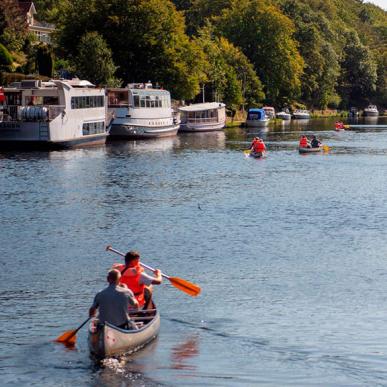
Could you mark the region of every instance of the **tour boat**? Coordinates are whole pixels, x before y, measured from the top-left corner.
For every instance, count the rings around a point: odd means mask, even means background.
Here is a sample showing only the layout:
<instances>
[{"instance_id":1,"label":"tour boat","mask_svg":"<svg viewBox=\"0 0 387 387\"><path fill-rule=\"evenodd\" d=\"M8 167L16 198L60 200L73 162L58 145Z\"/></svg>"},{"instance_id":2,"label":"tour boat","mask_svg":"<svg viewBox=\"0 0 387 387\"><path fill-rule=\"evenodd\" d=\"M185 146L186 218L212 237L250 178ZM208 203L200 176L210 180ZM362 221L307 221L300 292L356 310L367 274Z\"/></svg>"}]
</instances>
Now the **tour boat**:
<instances>
[{"instance_id":1,"label":"tour boat","mask_svg":"<svg viewBox=\"0 0 387 387\"><path fill-rule=\"evenodd\" d=\"M119 328L107 322L101 324L96 317L94 320L93 318L89 326L88 341L91 354L98 358L102 358L132 353L142 348L158 336L160 325L160 316L156 308L149 310L142 310L131 312L130 315L131 320L136 324L137 329L125 329Z\"/></svg>"},{"instance_id":2,"label":"tour boat","mask_svg":"<svg viewBox=\"0 0 387 387\"><path fill-rule=\"evenodd\" d=\"M293 118L296 119L309 119L310 117L310 112L307 110L298 109L293 112Z\"/></svg>"},{"instance_id":3,"label":"tour boat","mask_svg":"<svg viewBox=\"0 0 387 387\"><path fill-rule=\"evenodd\" d=\"M319 147L314 148L310 147L311 148L303 147L299 147L299 152L300 154L307 153L314 153L319 152L323 150L323 146L321 146Z\"/></svg>"},{"instance_id":4,"label":"tour boat","mask_svg":"<svg viewBox=\"0 0 387 387\"><path fill-rule=\"evenodd\" d=\"M264 127L268 125L269 120L266 116L266 112L262 109L256 108L249 108L246 122L246 126L249 127Z\"/></svg>"},{"instance_id":5,"label":"tour boat","mask_svg":"<svg viewBox=\"0 0 387 387\"><path fill-rule=\"evenodd\" d=\"M267 118L272 119L273 119L277 116L276 115L274 107L266 106L262 107L262 108L265 112Z\"/></svg>"},{"instance_id":6,"label":"tour boat","mask_svg":"<svg viewBox=\"0 0 387 387\"><path fill-rule=\"evenodd\" d=\"M3 88L3 101L0 105L0 146L8 148L15 147L64 148L82 145L94 145L104 143L106 139L108 122L105 100L105 89L96 88L89 81L74 79L72 80L52 80L45 82L38 80L23 80L12 84L8 87Z\"/></svg>"},{"instance_id":7,"label":"tour boat","mask_svg":"<svg viewBox=\"0 0 387 387\"><path fill-rule=\"evenodd\" d=\"M374 105L369 105L368 107L364 109L363 114L364 116L369 117L375 117L379 116L379 112L376 106Z\"/></svg>"},{"instance_id":8,"label":"tour boat","mask_svg":"<svg viewBox=\"0 0 387 387\"><path fill-rule=\"evenodd\" d=\"M112 88L108 89L108 107L114 118L109 134L109 139L143 139L164 137L176 135L179 128L179 121L174 115L171 105L171 99L169 91L166 90L153 88L152 83L136 83L134 84L129 84L124 88Z\"/></svg>"},{"instance_id":9,"label":"tour boat","mask_svg":"<svg viewBox=\"0 0 387 387\"><path fill-rule=\"evenodd\" d=\"M217 102L213 102L207 103L194 104L186 106L183 106L178 109L181 115L180 132L203 132L220 130L224 128L226 119L225 104Z\"/></svg>"}]
</instances>

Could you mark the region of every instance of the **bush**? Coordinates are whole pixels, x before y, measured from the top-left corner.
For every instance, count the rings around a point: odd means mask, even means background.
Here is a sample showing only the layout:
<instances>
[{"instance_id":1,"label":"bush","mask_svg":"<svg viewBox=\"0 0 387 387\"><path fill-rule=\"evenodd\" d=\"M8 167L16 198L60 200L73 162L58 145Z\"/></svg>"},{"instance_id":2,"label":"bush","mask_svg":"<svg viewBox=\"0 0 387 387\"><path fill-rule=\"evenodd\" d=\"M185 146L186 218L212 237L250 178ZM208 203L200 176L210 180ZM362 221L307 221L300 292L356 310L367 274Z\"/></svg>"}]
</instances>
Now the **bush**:
<instances>
[{"instance_id":1,"label":"bush","mask_svg":"<svg viewBox=\"0 0 387 387\"><path fill-rule=\"evenodd\" d=\"M0 70L5 70L9 69L13 62L13 60L12 55L11 55L6 47L0 43Z\"/></svg>"}]
</instances>

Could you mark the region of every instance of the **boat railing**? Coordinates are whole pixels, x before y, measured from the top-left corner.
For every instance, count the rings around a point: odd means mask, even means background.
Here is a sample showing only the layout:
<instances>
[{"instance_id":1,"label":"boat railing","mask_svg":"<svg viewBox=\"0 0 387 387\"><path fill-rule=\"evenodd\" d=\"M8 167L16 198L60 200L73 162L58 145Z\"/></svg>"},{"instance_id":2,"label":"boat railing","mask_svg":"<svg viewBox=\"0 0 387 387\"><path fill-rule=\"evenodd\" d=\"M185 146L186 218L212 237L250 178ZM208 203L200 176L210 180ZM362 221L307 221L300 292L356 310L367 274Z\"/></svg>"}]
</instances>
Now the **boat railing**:
<instances>
[{"instance_id":1,"label":"boat railing","mask_svg":"<svg viewBox=\"0 0 387 387\"><path fill-rule=\"evenodd\" d=\"M1 121L5 122L16 121L50 121L54 119L60 115L64 113L65 107L64 105L33 105L29 106L11 105L6 105L2 107L1 113Z\"/></svg>"}]
</instances>

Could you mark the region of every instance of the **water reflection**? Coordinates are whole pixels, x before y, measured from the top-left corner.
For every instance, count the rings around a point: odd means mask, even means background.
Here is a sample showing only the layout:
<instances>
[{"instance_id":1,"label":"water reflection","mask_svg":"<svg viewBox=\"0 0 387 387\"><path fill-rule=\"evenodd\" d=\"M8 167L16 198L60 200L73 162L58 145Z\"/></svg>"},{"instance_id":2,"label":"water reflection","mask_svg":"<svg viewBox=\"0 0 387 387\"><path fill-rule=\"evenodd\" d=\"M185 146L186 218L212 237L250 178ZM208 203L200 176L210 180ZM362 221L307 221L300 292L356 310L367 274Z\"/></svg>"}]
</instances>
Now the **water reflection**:
<instances>
[{"instance_id":1,"label":"water reflection","mask_svg":"<svg viewBox=\"0 0 387 387\"><path fill-rule=\"evenodd\" d=\"M196 333L195 335L187 337L185 341L174 346L171 350L171 363L172 361L171 367L172 369L187 370L193 371L197 370L197 366L189 362L190 359L199 355L199 337Z\"/></svg>"},{"instance_id":2,"label":"water reflection","mask_svg":"<svg viewBox=\"0 0 387 387\"><path fill-rule=\"evenodd\" d=\"M224 149L226 141L226 135L224 131L213 131L215 132L191 133L186 133L178 134L181 140L181 144L186 148L195 149L209 149L213 148L218 149Z\"/></svg>"}]
</instances>

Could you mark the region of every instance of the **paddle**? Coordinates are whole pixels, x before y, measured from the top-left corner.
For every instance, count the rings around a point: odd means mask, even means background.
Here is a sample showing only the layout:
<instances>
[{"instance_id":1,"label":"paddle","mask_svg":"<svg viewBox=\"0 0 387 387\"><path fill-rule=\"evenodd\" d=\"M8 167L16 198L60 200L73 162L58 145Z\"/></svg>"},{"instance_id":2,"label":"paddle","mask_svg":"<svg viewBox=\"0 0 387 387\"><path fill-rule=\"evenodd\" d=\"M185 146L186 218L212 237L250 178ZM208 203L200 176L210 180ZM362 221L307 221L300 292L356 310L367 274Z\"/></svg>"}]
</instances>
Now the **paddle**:
<instances>
[{"instance_id":1,"label":"paddle","mask_svg":"<svg viewBox=\"0 0 387 387\"><path fill-rule=\"evenodd\" d=\"M163 273L161 273L162 277L168 279L173 286L189 295L194 297L200 294L201 288L197 285L178 277L172 277L167 275ZM126 255L125 254L113 248L111 248L113 247L109 245L106 247L106 251L111 251L119 255L124 257ZM141 266L155 273L155 269L141 262L140 261Z\"/></svg>"},{"instance_id":2,"label":"paddle","mask_svg":"<svg viewBox=\"0 0 387 387\"><path fill-rule=\"evenodd\" d=\"M77 328L74 330L67 331L65 332L54 341L58 342L63 343L67 345L74 345L76 341L76 335L79 330L89 321L91 317L89 317Z\"/></svg>"},{"instance_id":3,"label":"paddle","mask_svg":"<svg viewBox=\"0 0 387 387\"><path fill-rule=\"evenodd\" d=\"M322 147L324 152L329 152L327 151L331 150L331 146L330 148L329 146L324 144Z\"/></svg>"},{"instance_id":4,"label":"paddle","mask_svg":"<svg viewBox=\"0 0 387 387\"><path fill-rule=\"evenodd\" d=\"M243 152L245 155L249 155L251 152L251 151L249 148L248 150L244 150Z\"/></svg>"}]
</instances>

